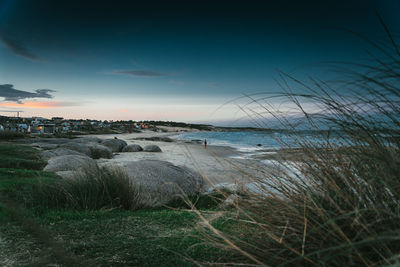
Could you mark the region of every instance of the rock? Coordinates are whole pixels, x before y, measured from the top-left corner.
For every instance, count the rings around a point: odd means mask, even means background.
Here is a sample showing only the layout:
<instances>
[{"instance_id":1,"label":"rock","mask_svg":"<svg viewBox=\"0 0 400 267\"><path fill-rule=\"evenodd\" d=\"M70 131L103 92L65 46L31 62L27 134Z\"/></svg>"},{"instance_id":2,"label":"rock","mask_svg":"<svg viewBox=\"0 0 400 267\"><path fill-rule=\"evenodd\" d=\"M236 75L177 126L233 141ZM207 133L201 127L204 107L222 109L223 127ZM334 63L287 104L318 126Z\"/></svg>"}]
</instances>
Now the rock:
<instances>
[{"instance_id":1,"label":"rock","mask_svg":"<svg viewBox=\"0 0 400 267\"><path fill-rule=\"evenodd\" d=\"M81 153L74 150L69 149L65 148L58 148L56 149L48 150L43 152L41 155L42 158L47 159L58 156L71 155L85 155Z\"/></svg>"},{"instance_id":2,"label":"rock","mask_svg":"<svg viewBox=\"0 0 400 267\"><path fill-rule=\"evenodd\" d=\"M85 145L89 146L90 154L89 156L94 159L104 158L109 159L113 157L113 154L111 149L110 148L98 143L90 143Z\"/></svg>"},{"instance_id":3,"label":"rock","mask_svg":"<svg viewBox=\"0 0 400 267\"><path fill-rule=\"evenodd\" d=\"M78 138L74 140L75 142L84 143L99 143L103 140L97 137L81 137L79 138Z\"/></svg>"},{"instance_id":4,"label":"rock","mask_svg":"<svg viewBox=\"0 0 400 267\"><path fill-rule=\"evenodd\" d=\"M146 145L143 150L143 151L148 152L162 152L162 151L159 146L155 145Z\"/></svg>"},{"instance_id":5,"label":"rock","mask_svg":"<svg viewBox=\"0 0 400 267\"><path fill-rule=\"evenodd\" d=\"M92 159L86 156L82 155L62 155L64 156L59 156L53 157L49 159L48 163L44 169L44 171L52 171L56 172L65 171L76 171L83 168L95 168L96 166L96 162Z\"/></svg>"},{"instance_id":6,"label":"rock","mask_svg":"<svg viewBox=\"0 0 400 267\"><path fill-rule=\"evenodd\" d=\"M86 145L82 143L69 142L69 143L64 144L60 145L61 148L65 148L79 152L88 156L92 155L91 154L90 148Z\"/></svg>"},{"instance_id":7,"label":"rock","mask_svg":"<svg viewBox=\"0 0 400 267\"><path fill-rule=\"evenodd\" d=\"M204 181L200 174L185 167L178 167L169 162L154 160L141 160L143 161L125 162L123 166L129 176L132 180L135 186L138 186L139 190L139 205L147 207L157 207L168 203L178 198L182 197L182 192L187 196L195 195L203 191Z\"/></svg>"},{"instance_id":8,"label":"rock","mask_svg":"<svg viewBox=\"0 0 400 267\"><path fill-rule=\"evenodd\" d=\"M258 147L261 147L263 145L261 144L257 144Z\"/></svg>"},{"instance_id":9,"label":"rock","mask_svg":"<svg viewBox=\"0 0 400 267\"><path fill-rule=\"evenodd\" d=\"M81 171L57 171L56 174L65 179L73 179L82 173L79 172Z\"/></svg>"},{"instance_id":10,"label":"rock","mask_svg":"<svg viewBox=\"0 0 400 267\"><path fill-rule=\"evenodd\" d=\"M228 196L220 205L220 207L224 208L236 206L239 201L240 197L236 194L232 194Z\"/></svg>"},{"instance_id":11,"label":"rock","mask_svg":"<svg viewBox=\"0 0 400 267\"><path fill-rule=\"evenodd\" d=\"M90 143L79 143L69 142L71 143L64 144L59 147L64 148L76 151L82 154L84 154L94 159L105 158L112 158L112 153L111 149L107 147L102 144L90 142Z\"/></svg>"},{"instance_id":12,"label":"rock","mask_svg":"<svg viewBox=\"0 0 400 267\"><path fill-rule=\"evenodd\" d=\"M241 191L243 190L243 186L235 183L230 183L226 182L224 183L216 184L212 187L208 188L209 189L202 194L204 195L213 194L219 192L223 192L231 194L236 194Z\"/></svg>"},{"instance_id":13,"label":"rock","mask_svg":"<svg viewBox=\"0 0 400 267\"><path fill-rule=\"evenodd\" d=\"M123 140L119 139L106 139L102 141L101 140L101 144L108 147L113 151L111 152L121 152L126 145L127 147L127 143Z\"/></svg>"},{"instance_id":14,"label":"rock","mask_svg":"<svg viewBox=\"0 0 400 267\"><path fill-rule=\"evenodd\" d=\"M44 150L56 149L59 145L58 144L44 143L34 143L32 144L31 145L31 146L40 148Z\"/></svg>"},{"instance_id":15,"label":"rock","mask_svg":"<svg viewBox=\"0 0 400 267\"><path fill-rule=\"evenodd\" d=\"M139 145L135 144L131 144L126 146L125 146L122 151L123 152L136 152L143 151L143 148Z\"/></svg>"},{"instance_id":16,"label":"rock","mask_svg":"<svg viewBox=\"0 0 400 267\"><path fill-rule=\"evenodd\" d=\"M54 138L37 138L27 139L21 140L21 142L28 143L41 143L58 144L62 144L70 142L75 139L63 138L56 138L52 137Z\"/></svg>"},{"instance_id":17,"label":"rock","mask_svg":"<svg viewBox=\"0 0 400 267\"><path fill-rule=\"evenodd\" d=\"M131 140L141 140L152 141L169 142L174 142L174 140L168 137L159 137L155 136L157 137L146 137L134 138Z\"/></svg>"}]
</instances>

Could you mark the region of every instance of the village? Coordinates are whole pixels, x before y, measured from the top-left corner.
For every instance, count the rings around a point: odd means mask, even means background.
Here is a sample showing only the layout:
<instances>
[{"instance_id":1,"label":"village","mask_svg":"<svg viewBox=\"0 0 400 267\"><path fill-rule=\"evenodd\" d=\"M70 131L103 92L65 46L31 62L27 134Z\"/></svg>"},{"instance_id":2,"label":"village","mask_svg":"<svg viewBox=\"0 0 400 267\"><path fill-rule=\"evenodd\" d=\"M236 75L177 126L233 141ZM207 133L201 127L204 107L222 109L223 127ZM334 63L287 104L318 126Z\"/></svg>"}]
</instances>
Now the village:
<instances>
[{"instance_id":1,"label":"village","mask_svg":"<svg viewBox=\"0 0 400 267\"><path fill-rule=\"evenodd\" d=\"M157 130L153 124L146 122L122 121L93 120L87 119L85 120L81 119L77 120L69 119L65 119L61 117L54 117L50 119L39 117L27 117L29 118L16 117L0 116L0 131L5 131L36 135L48 135L88 132L105 132L109 131L134 132L143 129Z\"/></svg>"}]
</instances>

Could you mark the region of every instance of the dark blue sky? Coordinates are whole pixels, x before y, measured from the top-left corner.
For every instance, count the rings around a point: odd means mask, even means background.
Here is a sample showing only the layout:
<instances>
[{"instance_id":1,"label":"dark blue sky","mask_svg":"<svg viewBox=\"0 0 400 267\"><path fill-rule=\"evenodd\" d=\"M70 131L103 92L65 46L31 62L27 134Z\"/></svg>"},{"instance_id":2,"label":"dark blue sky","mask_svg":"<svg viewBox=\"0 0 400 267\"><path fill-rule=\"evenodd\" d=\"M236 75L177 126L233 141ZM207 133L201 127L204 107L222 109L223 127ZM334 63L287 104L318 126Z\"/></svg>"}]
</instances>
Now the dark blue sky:
<instances>
[{"instance_id":1,"label":"dark blue sky","mask_svg":"<svg viewBox=\"0 0 400 267\"><path fill-rule=\"evenodd\" d=\"M232 118L232 110L210 115L219 105L244 93L273 92L278 90L274 80L279 69L302 77L305 73L324 77L323 62L332 61L359 61L365 58L366 44L346 30L351 30L375 40L384 39L385 35L376 15L378 11L394 33L399 30L400 1L349 0L301 1L244 1L237 4L221 1L82 1L0 0L0 110L23 110L26 117L31 115L108 119L150 119L202 121ZM44 94L37 89L48 89Z\"/></svg>"}]
</instances>

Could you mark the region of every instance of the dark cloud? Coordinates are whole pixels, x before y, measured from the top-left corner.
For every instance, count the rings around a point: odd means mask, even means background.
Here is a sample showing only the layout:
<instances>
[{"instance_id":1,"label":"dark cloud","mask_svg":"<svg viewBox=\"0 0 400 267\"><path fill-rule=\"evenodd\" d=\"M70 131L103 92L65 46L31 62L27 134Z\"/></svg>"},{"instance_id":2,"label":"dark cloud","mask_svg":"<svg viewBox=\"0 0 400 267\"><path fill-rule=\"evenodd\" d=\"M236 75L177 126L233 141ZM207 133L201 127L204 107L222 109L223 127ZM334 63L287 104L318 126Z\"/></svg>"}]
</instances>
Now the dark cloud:
<instances>
[{"instance_id":1,"label":"dark cloud","mask_svg":"<svg viewBox=\"0 0 400 267\"><path fill-rule=\"evenodd\" d=\"M20 103L22 99L33 98L53 98L53 96L49 93L55 92L54 90L48 89L36 89L34 93L15 89L12 84L4 84L0 85L0 97L3 97L5 101L11 101L18 102Z\"/></svg>"},{"instance_id":2,"label":"dark cloud","mask_svg":"<svg viewBox=\"0 0 400 267\"><path fill-rule=\"evenodd\" d=\"M129 75L137 77L159 77L168 76L168 74L157 72L149 70L129 70L125 71L116 71L113 73L118 74L122 74Z\"/></svg>"},{"instance_id":3,"label":"dark cloud","mask_svg":"<svg viewBox=\"0 0 400 267\"><path fill-rule=\"evenodd\" d=\"M0 40L15 54L19 56L21 56L27 59L34 61L40 61L41 59L32 53L25 45L18 41L13 38L7 37L3 35L1 37L0 35Z\"/></svg>"}]
</instances>

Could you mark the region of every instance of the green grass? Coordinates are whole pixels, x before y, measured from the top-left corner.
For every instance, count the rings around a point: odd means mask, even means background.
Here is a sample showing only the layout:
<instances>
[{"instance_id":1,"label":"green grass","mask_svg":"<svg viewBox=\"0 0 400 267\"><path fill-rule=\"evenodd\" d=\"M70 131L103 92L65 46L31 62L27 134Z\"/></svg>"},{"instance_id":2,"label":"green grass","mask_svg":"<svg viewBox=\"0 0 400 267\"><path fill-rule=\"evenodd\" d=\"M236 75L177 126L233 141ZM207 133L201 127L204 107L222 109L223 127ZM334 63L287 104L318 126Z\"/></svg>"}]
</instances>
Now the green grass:
<instances>
[{"instance_id":1,"label":"green grass","mask_svg":"<svg viewBox=\"0 0 400 267\"><path fill-rule=\"evenodd\" d=\"M29 146L17 144L9 143L0 143L0 168L8 168L23 169L42 170L46 163L44 160L40 160L39 153L37 150Z\"/></svg>"},{"instance_id":2,"label":"green grass","mask_svg":"<svg viewBox=\"0 0 400 267\"><path fill-rule=\"evenodd\" d=\"M0 168L0 194L5 195L14 199L23 200L27 198L31 193L33 189L39 184L45 182L51 182L59 178L56 174L52 173L34 170L21 169L5 168Z\"/></svg>"},{"instance_id":3,"label":"green grass","mask_svg":"<svg viewBox=\"0 0 400 267\"><path fill-rule=\"evenodd\" d=\"M231 253L218 251L211 245L204 242L201 230L197 228L198 218L195 214L185 211L163 210L142 210L134 212L115 210L83 211L62 210L58 209L42 212L35 219L39 226L45 229L58 240L62 240L59 245L67 252L95 266L195 266L193 260L201 262L219 261L221 257L228 257ZM33 265L38 262L59 262L51 253L51 249L45 246L46 240L29 233L8 215L0 208L0 231L4 239L0 242L0 246L7 244L8 255L2 256L13 258L21 265ZM50 255L45 256L43 251L50 251ZM30 259L23 258L29 253L25 251L29 251Z\"/></svg>"},{"instance_id":4,"label":"green grass","mask_svg":"<svg viewBox=\"0 0 400 267\"><path fill-rule=\"evenodd\" d=\"M204 210L217 209L220 204L232 193L230 192L223 192L223 194L222 194L218 192L216 192L206 195L198 195L190 197L186 199L180 198L174 200L167 204L166 203L166 207L175 208L184 208L189 209L193 206L195 208L199 210Z\"/></svg>"},{"instance_id":5,"label":"green grass","mask_svg":"<svg viewBox=\"0 0 400 267\"><path fill-rule=\"evenodd\" d=\"M72 179L61 179L52 183L39 183L38 186L34 187L31 194L31 200L34 205L50 208L67 208L83 210L96 210L107 207L120 208L133 211L137 208L138 190L132 183L127 174L118 168L104 167L96 167L86 168Z\"/></svg>"},{"instance_id":6,"label":"green grass","mask_svg":"<svg viewBox=\"0 0 400 267\"><path fill-rule=\"evenodd\" d=\"M221 255L214 250L212 246L198 245L201 241L200 232L194 227L198 221L196 215L185 211L161 210L143 210L132 213L118 210L108 211L75 212L59 211L50 211L42 216L42 222L63 239L75 254L88 258L97 258L96 264L105 266L110 265L120 265L181 266L191 266L195 264L185 261L184 257L194 258L198 260L206 261L211 258L216 259Z\"/></svg>"},{"instance_id":7,"label":"green grass","mask_svg":"<svg viewBox=\"0 0 400 267\"><path fill-rule=\"evenodd\" d=\"M38 188L55 189L46 193L49 195L61 193L54 187L63 182L56 174L39 170L46 164L39 159L38 151L31 147L13 143L0 143L0 266L44 266L48 265L71 266L137 266L195 266L195 262L219 262L221 257L228 258L232 253L216 249L210 244L204 241L204 229L199 226L199 218L193 213L185 210L157 209L138 210L133 212L122 209L122 205L99 205L88 210L68 205L51 205L33 201L32 197ZM99 173L93 172L91 181L79 181L69 188L81 192L93 186L93 181L106 182L112 175L99 180L95 179ZM209 200L201 200L203 209L209 204ZM120 189L114 188L115 194Z\"/></svg>"}]
</instances>

